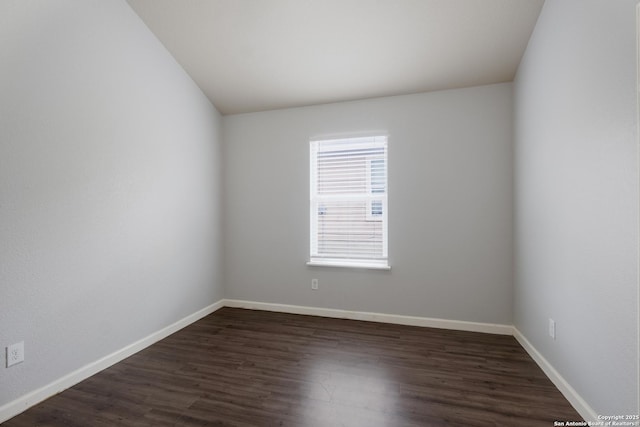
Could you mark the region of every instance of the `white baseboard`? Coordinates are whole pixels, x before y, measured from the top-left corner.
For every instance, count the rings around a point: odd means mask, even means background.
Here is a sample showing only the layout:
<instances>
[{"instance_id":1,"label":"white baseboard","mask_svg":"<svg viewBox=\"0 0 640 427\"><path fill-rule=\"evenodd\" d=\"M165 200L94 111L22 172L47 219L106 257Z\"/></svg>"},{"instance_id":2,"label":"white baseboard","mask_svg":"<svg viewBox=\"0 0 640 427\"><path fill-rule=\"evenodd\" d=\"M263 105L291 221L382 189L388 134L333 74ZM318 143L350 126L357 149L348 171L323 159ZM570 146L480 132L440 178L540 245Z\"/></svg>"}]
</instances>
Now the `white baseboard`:
<instances>
[{"instance_id":1,"label":"white baseboard","mask_svg":"<svg viewBox=\"0 0 640 427\"><path fill-rule=\"evenodd\" d=\"M138 352L225 306L231 307L298 314L406 325L507 335L513 335L583 418L587 421L598 421L596 413L586 402L518 330L510 325L452 320L411 316L365 312L271 303L229 299L223 299L188 316L121 349L66 375L59 379L0 407L0 423L6 421L31 407Z\"/></svg>"},{"instance_id":2,"label":"white baseboard","mask_svg":"<svg viewBox=\"0 0 640 427\"><path fill-rule=\"evenodd\" d=\"M514 328L510 325L474 322L421 317L345 310L293 305L269 303L251 301L228 299L224 299L224 305L230 307L299 314L367 321L405 325L438 328L506 335L512 335Z\"/></svg>"},{"instance_id":3,"label":"white baseboard","mask_svg":"<svg viewBox=\"0 0 640 427\"><path fill-rule=\"evenodd\" d=\"M518 329L514 327L513 334L516 339L565 397L576 410L584 419L585 421L598 422L597 414L577 392L555 369L550 363L526 338Z\"/></svg>"},{"instance_id":4,"label":"white baseboard","mask_svg":"<svg viewBox=\"0 0 640 427\"><path fill-rule=\"evenodd\" d=\"M478 332L507 335L513 335L516 339L576 410L586 421L598 422L597 414L575 390L515 327L510 325L473 322L420 317L388 314L352 311L325 308L269 303L241 300L223 299L224 306L249 309L309 315L386 323Z\"/></svg>"},{"instance_id":5,"label":"white baseboard","mask_svg":"<svg viewBox=\"0 0 640 427\"><path fill-rule=\"evenodd\" d=\"M89 377L113 365L155 343L223 307L223 300L220 300L176 322L129 345L62 377L57 380L0 407L0 424L6 421L33 406L75 385Z\"/></svg>"}]
</instances>

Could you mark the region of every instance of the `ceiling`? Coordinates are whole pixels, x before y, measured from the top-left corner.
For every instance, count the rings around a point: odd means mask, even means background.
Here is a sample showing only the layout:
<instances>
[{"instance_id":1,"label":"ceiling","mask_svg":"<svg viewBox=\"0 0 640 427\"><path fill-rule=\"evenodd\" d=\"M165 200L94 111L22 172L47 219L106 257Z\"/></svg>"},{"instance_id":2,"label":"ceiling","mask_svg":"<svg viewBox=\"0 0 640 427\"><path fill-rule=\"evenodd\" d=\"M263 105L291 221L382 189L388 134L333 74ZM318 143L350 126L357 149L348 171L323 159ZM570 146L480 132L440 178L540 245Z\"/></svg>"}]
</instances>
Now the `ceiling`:
<instances>
[{"instance_id":1,"label":"ceiling","mask_svg":"<svg viewBox=\"0 0 640 427\"><path fill-rule=\"evenodd\" d=\"M473 86L512 81L541 9L543 0L166 0L126 0L199 86L222 114L231 114Z\"/></svg>"}]
</instances>

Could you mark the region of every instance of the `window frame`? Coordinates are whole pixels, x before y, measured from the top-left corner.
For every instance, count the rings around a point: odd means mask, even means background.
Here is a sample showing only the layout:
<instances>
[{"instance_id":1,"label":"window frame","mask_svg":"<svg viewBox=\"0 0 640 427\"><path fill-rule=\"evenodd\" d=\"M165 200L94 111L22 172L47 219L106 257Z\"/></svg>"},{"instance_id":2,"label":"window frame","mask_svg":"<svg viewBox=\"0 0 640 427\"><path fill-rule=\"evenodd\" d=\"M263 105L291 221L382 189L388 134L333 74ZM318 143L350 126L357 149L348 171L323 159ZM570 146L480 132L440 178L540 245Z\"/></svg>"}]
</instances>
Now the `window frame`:
<instances>
[{"instance_id":1,"label":"window frame","mask_svg":"<svg viewBox=\"0 0 640 427\"><path fill-rule=\"evenodd\" d=\"M388 197L389 189L388 136L378 134L373 136L357 137L310 139L310 146L310 245L310 249L308 265L315 266L345 267L390 270L388 251ZM345 252L345 257L334 257L322 256L318 250L318 244L323 241L318 238L319 212L322 200L331 200L333 196L319 195L317 178L318 168L318 157L323 143L340 147L339 151L347 151L352 150L356 147L374 148L381 147L384 158L380 159L375 156L366 157L366 192L363 196L354 193L353 198L346 199L355 201L367 198L365 222L381 222L381 229L381 256L368 258L358 257L347 257L349 251ZM383 160L384 164L383 191L380 195L380 199L382 206L382 212L380 216L371 213L373 209L371 195L375 193L373 187L372 160ZM334 200L340 199L343 195L336 195Z\"/></svg>"}]
</instances>

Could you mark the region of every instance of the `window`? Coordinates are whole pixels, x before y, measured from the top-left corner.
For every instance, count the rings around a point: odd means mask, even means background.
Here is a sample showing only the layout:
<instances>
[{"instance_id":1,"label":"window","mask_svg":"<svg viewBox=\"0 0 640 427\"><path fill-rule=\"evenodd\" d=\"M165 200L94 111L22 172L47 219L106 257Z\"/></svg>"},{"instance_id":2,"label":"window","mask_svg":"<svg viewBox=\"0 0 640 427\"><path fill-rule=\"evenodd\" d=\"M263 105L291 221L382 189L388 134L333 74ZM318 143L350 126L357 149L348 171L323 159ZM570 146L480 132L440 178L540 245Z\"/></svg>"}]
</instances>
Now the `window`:
<instances>
[{"instance_id":1,"label":"window","mask_svg":"<svg viewBox=\"0 0 640 427\"><path fill-rule=\"evenodd\" d=\"M367 161L367 174L368 192L371 194L386 194L386 172L385 168L386 160L381 158L369 158ZM382 220L382 204L381 200L372 200L368 203L367 214L369 220Z\"/></svg>"},{"instance_id":2,"label":"window","mask_svg":"<svg viewBox=\"0 0 640 427\"><path fill-rule=\"evenodd\" d=\"M310 247L310 265L324 265L388 269L387 238L387 221L388 215L387 192L387 136L310 141Z\"/></svg>"}]
</instances>

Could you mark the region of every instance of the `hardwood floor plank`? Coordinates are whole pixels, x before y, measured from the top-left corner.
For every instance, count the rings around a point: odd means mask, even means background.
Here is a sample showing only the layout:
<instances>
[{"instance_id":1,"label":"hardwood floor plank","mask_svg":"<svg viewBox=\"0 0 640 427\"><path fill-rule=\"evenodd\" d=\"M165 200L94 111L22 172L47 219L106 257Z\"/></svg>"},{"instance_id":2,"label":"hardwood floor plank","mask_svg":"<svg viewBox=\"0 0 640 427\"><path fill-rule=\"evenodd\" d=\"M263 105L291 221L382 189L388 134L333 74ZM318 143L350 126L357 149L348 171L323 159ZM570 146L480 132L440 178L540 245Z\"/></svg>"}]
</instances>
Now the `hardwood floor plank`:
<instances>
[{"instance_id":1,"label":"hardwood floor plank","mask_svg":"<svg viewBox=\"0 0 640 427\"><path fill-rule=\"evenodd\" d=\"M6 427L41 426L281 426L551 426L555 420L582 420L576 412L513 337L507 336L227 308L223 308L161 341L9 420Z\"/></svg>"}]
</instances>

